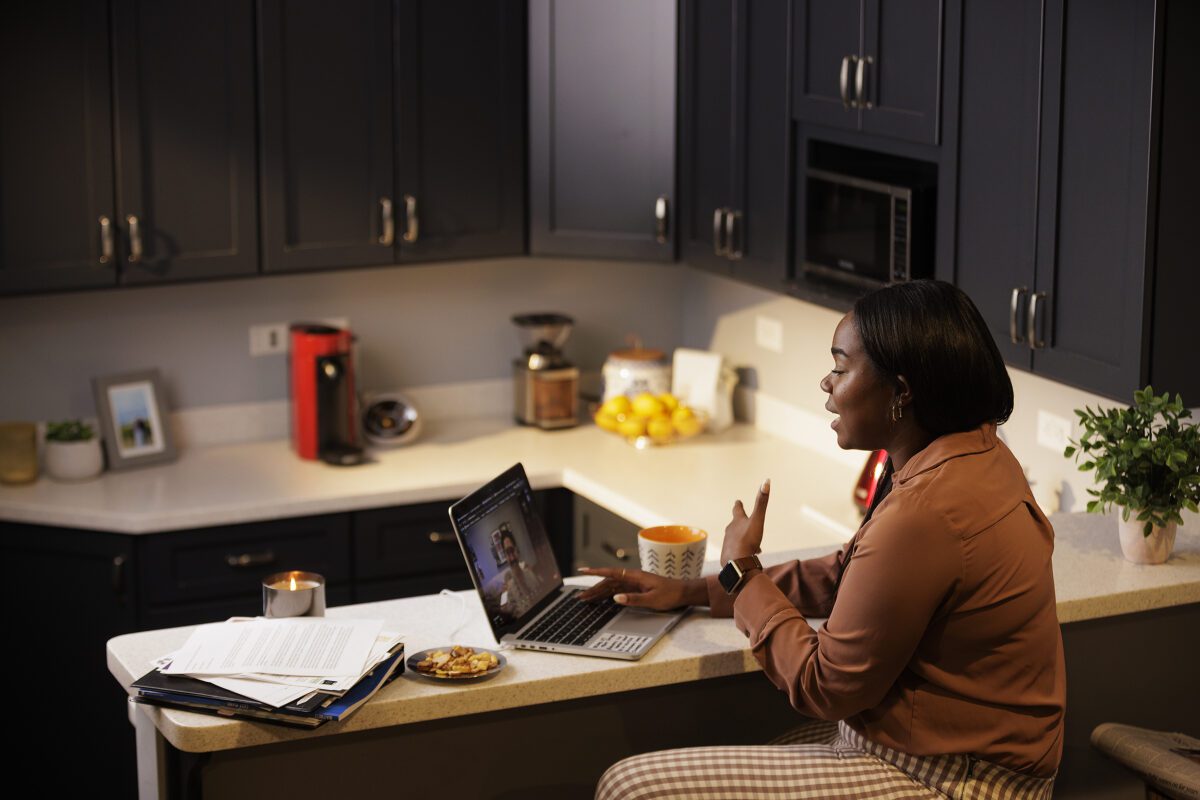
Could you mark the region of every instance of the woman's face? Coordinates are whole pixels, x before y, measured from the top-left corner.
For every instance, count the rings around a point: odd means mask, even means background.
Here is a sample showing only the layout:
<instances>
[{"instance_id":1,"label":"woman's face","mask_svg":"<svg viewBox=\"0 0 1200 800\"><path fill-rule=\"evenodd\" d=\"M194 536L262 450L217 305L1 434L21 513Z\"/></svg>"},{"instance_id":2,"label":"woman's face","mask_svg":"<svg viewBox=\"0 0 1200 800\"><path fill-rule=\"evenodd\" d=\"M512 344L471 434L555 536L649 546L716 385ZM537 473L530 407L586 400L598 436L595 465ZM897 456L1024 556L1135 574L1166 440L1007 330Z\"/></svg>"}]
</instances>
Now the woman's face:
<instances>
[{"instance_id":1,"label":"woman's face","mask_svg":"<svg viewBox=\"0 0 1200 800\"><path fill-rule=\"evenodd\" d=\"M829 396L825 408L838 415L831 424L837 435L838 446L844 449L872 450L887 449L887 444L894 432L890 412L896 396L895 385L881 377L865 352L851 313L842 318L835 330L831 350L835 366L819 385Z\"/></svg>"}]
</instances>

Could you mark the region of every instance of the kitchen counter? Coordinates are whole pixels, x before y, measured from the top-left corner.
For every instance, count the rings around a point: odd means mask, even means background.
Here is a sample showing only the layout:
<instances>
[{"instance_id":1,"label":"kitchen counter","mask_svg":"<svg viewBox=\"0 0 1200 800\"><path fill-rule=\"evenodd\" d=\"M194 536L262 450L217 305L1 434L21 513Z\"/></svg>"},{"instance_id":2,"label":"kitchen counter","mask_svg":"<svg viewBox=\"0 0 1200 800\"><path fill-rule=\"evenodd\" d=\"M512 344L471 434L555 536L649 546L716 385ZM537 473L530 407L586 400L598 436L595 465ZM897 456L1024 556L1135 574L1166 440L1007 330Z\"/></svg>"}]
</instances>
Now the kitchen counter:
<instances>
[{"instance_id":1,"label":"kitchen counter","mask_svg":"<svg viewBox=\"0 0 1200 800\"><path fill-rule=\"evenodd\" d=\"M188 449L174 464L109 474L80 485L43 480L26 487L0 487L0 520L139 534L259 520L427 502L463 496L518 460L522 462L535 489L563 486L639 526L684 523L705 528L710 534L709 559L717 557L734 498L751 503L760 480L771 477L773 486L764 551L768 564L796 556L797 551L830 552L850 538L860 519L849 498L858 471L846 462L744 425L667 447L637 450L619 438L588 425L569 430L546 432L514 425L508 418L471 418L432 424L419 442L410 447L375 453L373 463L347 469L296 459L284 440ZM1179 532L1173 557L1165 566L1134 565L1121 558L1114 518L1077 513L1051 515L1057 536L1054 560L1059 619L1065 623L1200 601L1200 528L1191 514Z\"/></svg>"}]
</instances>

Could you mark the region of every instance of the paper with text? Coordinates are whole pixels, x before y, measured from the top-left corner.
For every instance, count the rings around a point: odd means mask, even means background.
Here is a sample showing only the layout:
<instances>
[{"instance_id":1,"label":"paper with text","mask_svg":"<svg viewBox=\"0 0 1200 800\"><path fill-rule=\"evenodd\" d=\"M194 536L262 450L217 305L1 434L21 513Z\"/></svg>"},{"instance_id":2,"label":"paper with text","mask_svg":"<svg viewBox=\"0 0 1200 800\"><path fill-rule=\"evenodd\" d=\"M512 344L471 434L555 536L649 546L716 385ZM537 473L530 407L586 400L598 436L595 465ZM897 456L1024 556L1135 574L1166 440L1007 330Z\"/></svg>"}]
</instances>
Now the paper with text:
<instances>
[{"instance_id":1,"label":"paper with text","mask_svg":"<svg viewBox=\"0 0 1200 800\"><path fill-rule=\"evenodd\" d=\"M312 676L362 675L383 625L382 620L366 620L315 618L292 618L288 619L257 619L252 621L202 626L195 630L185 645L176 652L170 665L161 671L166 674L204 676L255 673Z\"/></svg>"}]
</instances>

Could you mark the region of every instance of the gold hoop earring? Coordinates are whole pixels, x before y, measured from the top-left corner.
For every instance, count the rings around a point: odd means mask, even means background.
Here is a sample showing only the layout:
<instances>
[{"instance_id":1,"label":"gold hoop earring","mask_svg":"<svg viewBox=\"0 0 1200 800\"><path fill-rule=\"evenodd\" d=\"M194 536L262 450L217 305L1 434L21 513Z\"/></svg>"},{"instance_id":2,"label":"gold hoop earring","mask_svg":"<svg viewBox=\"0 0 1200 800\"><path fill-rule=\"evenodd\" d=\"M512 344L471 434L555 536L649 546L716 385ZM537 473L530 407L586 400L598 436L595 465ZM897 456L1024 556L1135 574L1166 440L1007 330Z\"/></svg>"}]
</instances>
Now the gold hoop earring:
<instances>
[{"instance_id":1,"label":"gold hoop earring","mask_svg":"<svg viewBox=\"0 0 1200 800\"><path fill-rule=\"evenodd\" d=\"M903 406L898 399L892 406L890 410L890 417L892 422L895 423L902 419L903 415Z\"/></svg>"}]
</instances>

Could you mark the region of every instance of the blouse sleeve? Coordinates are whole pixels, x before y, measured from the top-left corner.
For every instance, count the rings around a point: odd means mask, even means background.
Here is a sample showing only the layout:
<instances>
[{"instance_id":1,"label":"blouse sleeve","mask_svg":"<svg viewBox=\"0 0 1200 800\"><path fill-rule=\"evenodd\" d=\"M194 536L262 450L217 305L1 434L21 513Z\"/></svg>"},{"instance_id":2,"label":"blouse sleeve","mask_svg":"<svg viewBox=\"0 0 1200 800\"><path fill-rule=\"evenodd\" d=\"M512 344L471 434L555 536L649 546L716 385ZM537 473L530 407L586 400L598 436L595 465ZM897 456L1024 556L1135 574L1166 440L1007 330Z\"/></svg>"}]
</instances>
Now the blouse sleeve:
<instances>
[{"instance_id":1,"label":"blouse sleeve","mask_svg":"<svg viewBox=\"0 0 1200 800\"><path fill-rule=\"evenodd\" d=\"M765 573L750 579L733 603L736 626L749 638L754 655L771 681L788 694L792 706L804 714L828 720L840 720L879 704L910 660L939 606L948 599L961 577L962 561L960 545L943 521L896 507L893 512L877 518L862 529L825 626L813 631L795 602Z\"/></svg>"},{"instance_id":2,"label":"blouse sleeve","mask_svg":"<svg viewBox=\"0 0 1200 800\"><path fill-rule=\"evenodd\" d=\"M832 608L835 590L847 556L857 536L838 551L822 557L789 562L764 568L764 572L788 600L795 607L805 616L828 617ZM716 576L710 576L706 579L711 615L715 617L734 617L733 600L720 584Z\"/></svg>"}]
</instances>

